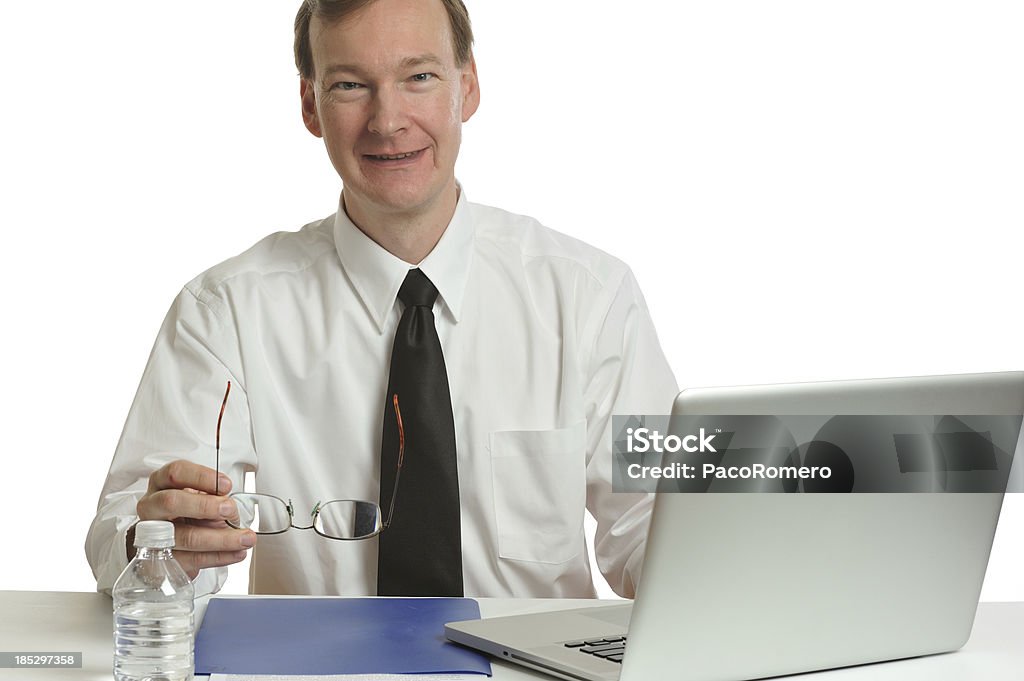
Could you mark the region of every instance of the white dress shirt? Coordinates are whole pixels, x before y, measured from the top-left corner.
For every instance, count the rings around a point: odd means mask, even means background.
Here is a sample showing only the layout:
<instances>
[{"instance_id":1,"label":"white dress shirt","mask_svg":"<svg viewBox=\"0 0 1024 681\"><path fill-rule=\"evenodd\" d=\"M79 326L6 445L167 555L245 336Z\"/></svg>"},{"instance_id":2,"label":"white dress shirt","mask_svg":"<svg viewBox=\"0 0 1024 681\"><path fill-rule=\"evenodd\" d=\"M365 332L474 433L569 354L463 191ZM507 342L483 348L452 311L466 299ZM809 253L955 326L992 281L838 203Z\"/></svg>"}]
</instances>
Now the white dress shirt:
<instances>
[{"instance_id":1,"label":"white dress shirt","mask_svg":"<svg viewBox=\"0 0 1024 681\"><path fill-rule=\"evenodd\" d=\"M595 595L583 531L585 507L598 519L595 546L598 566L616 593L631 597L642 565L651 496L611 492L611 414L667 414L677 389L637 283L625 264L583 243L543 227L533 219L468 202L463 191L452 220L434 250L418 265L440 291L433 310L448 372L456 431L465 595L488 597L591 597ZM222 427L220 466L240 492L245 471L256 471L254 491L295 501L295 525L306 525L315 502L342 499L378 500L382 423L393 339L402 308L396 296L410 266L369 239L340 211L295 232L274 233L240 255L210 269L184 287L162 325L116 451L85 547L100 590L108 590L126 563L125 538L152 471L179 457L213 467L216 420L227 380L233 385ZM284 534L260 536L251 561L251 593L368 595L376 592L377 539L340 542L293 528ZM201 570L197 594L221 588L227 568Z\"/></svg>"}]
</instances>

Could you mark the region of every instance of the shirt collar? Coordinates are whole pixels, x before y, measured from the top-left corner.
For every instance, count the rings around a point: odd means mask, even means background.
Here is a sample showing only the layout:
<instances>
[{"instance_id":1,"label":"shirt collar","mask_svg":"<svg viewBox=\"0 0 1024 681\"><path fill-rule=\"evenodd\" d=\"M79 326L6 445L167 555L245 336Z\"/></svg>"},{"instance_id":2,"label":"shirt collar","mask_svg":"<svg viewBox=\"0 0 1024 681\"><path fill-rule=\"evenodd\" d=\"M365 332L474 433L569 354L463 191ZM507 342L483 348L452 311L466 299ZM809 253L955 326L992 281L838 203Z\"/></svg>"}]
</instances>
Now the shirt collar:
<instances>
[{"instance_id":1,"label":"shirt collar","mask_svg":"<svg viewBox=\"0 0 1024 681\"><path fill-rule=\"evenodd\" d=\"M383 333L388 314L394 306L398 292L408 272L413 266L390 253L358 229L340 204L334 219L334 234L336 248L343 267L357 293L376 324L379 332ZM458 324L473 251L474 231L467 204L465 192L461 188L454 215L437 244L424 260L417 265L438 289L439 296Z\"/></svg>"}]
</instances>

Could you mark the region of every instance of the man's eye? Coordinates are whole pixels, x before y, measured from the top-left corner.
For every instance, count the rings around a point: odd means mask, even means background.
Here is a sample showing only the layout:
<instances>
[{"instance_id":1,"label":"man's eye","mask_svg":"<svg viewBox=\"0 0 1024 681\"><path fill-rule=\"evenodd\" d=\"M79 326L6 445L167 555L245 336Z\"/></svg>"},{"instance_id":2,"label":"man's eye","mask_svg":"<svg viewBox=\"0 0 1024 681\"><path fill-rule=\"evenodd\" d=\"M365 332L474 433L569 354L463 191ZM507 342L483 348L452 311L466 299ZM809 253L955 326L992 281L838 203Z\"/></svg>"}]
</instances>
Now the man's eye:
<instances>
[{"instance_id":1,"label":"man's eye","mask_svg":"<svg viewBox=\"0 0 1024 681\"><path fill-rule=\"evenodd\" d=\"M332 87L345 91L349 91L357 89L363 86L359 83L351 82L339 82Z\"/></svg>"},{"instance_id":2,"label":"man's eye","mask_svg":"<svg viewBox=\"0 0 1024 681\"><path fill-rule=\"evenodd\" d=\"M426 82L434 78L434 74L430 73L420 73L412 76L412 80L416 82Z\"/></svg>"}]
</instances>

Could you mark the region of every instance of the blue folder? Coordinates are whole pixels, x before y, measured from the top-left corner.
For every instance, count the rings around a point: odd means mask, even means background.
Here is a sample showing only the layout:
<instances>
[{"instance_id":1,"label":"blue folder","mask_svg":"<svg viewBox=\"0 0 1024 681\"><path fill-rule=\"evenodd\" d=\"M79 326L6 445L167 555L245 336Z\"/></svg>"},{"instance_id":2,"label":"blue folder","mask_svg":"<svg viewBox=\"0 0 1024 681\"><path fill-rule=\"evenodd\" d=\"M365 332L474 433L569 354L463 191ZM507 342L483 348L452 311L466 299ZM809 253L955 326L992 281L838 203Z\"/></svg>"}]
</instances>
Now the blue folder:
<instances>
[{"instance_id":1,"label":"blue folder","mask_svg":"<svg viewBox=\"0 0 1024 681\"><path fill-rule=\"evenodd\" d=\"M443 624L451 621L479 618L479 606L475 600L458 598L265 598L231 599L215 598L210 601L195 642L195 673L308 675L392 673L491 674L488 658L446 641Z\"/></svg>"}]
</instances>

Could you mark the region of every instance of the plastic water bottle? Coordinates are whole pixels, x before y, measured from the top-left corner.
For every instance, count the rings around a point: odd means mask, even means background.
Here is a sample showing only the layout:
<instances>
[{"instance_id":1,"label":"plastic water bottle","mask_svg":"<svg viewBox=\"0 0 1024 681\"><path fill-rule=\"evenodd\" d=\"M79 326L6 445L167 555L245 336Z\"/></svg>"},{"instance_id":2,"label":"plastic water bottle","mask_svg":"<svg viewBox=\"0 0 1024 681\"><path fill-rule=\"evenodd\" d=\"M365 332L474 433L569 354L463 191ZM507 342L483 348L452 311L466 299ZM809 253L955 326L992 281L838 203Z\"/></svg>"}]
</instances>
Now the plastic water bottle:
<instances>
[{"instance_id":1,"label":"plastic water bottle","mask_svg":"<svg viewBox=\"0 0 1024 681\"><path fill-rule=\"evenodd\" d=\"M114 622L114 676L117 681L185 681L192 679L194 668L193 645L193 606L194 588L183 569L173 556L174 525L166 521L143 521L136 524L134 544L138 552L116 581L113 590Z\"/></svg>"}]
</instances>

